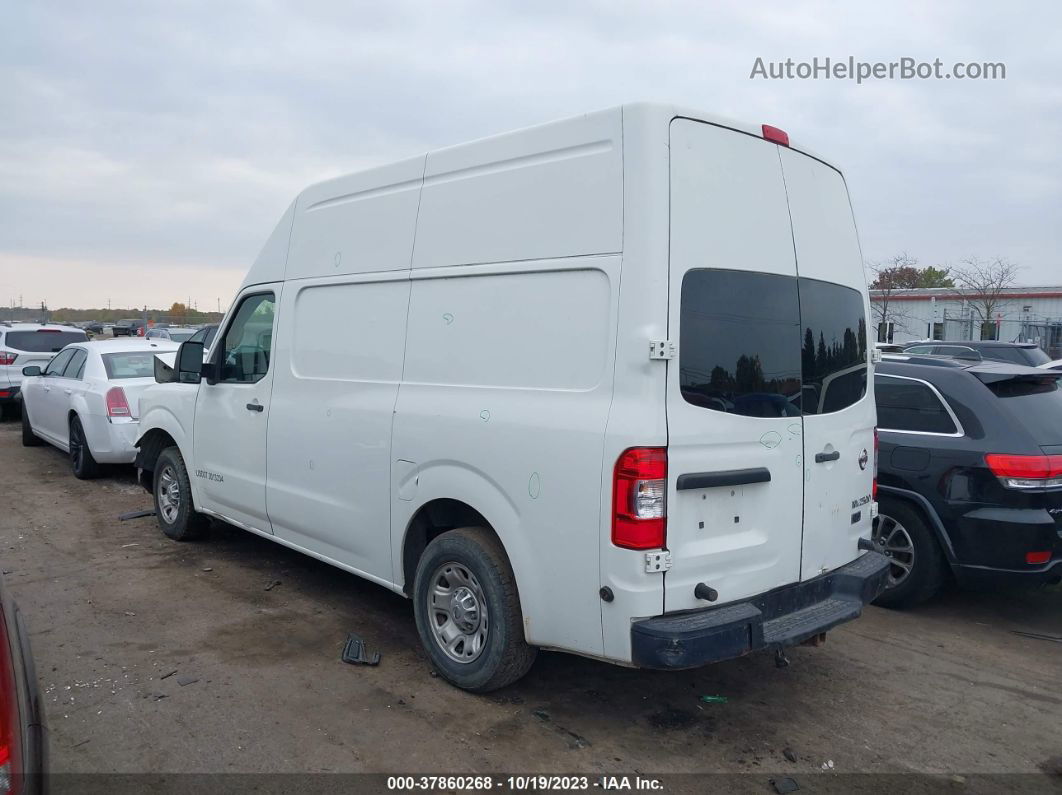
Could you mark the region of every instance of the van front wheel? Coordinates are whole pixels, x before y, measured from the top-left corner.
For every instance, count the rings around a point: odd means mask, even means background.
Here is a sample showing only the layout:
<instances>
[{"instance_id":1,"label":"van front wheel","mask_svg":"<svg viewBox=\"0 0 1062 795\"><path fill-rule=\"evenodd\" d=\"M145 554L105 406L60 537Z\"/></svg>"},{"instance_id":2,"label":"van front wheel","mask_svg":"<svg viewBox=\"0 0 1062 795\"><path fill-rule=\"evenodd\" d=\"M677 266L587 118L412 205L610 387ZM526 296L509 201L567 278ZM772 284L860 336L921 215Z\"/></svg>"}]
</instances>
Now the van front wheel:
<instances>
[{"instance_id":1,"label":"van front wheel","mask_svg":"<svg viewBox=\"0 0 1062 795\"><path fill-rule=\"evenodd\" d=\"M470 527L452 530L437 537L428 545L417 566L414 590L414 608L418 632L436 670L453 685L474 692L486 692L506 686L525 675L535 659L536 649L524 642L522 617L514 574L504 551L492 534L482 528Z\"/></svg>"},{"instance_id":2,"label":"van front wheel","mask_svg":"<svg viewBox=\"0 0 1062 795\"><path fill-rule=\"evenodd\" d=\"M179 541L195 540L204 536L209 525L208 518L194 510L188 473L178 447L174 446L165 449L159 455L155 465L154 473L153 490L157 521L161 530L170 538Z\"/></svg>"}]
</instances>

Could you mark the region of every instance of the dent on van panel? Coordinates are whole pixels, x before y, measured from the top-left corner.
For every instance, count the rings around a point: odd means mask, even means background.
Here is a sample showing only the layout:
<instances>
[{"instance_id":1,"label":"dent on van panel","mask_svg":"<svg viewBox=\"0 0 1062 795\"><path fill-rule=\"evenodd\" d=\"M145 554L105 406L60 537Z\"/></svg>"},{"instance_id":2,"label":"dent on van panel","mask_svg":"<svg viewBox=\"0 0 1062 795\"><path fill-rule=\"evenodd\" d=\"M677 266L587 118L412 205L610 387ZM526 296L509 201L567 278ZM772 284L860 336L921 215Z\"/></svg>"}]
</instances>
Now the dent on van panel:
<instances>
[{"instance_id":1,"label":"dent on van panel","mask_svg":"<svg viewBox=\"0 0 1062 795\"><path fill-rule=\"evenodd\" d=\"M590 269L415 280L412 287L404 380L408 382L494 387L589 390L599 383L604 367L608 344L610 292L608 278L604 271Z\"/></svg>"},{"instance_id":2,"label":"dent on van panel","mask_svg":"<svg viewBox=\"0 0 1062 795\"><path fill-rule=\"evenodd\" d=\"M294 302L293 336L291 350L291 370L296 377L308 379L397 382L402 374L403 338L393 330L405 315L410 289L408 279L394 281L317 285L301 289Z\"/></svg>"}]
</instances>

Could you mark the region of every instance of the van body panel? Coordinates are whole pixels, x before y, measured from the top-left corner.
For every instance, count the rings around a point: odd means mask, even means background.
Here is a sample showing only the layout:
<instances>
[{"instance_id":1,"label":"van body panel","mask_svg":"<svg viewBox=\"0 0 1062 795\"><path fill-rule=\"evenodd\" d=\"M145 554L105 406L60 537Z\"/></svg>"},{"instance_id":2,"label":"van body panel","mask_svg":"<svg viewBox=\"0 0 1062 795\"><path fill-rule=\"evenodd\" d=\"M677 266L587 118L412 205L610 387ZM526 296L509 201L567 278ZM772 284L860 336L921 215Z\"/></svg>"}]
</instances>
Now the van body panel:
<instances>
[{"instance_id":1,"label":"van body panel","mask_svg":"<svg viewBox=\"0 0 1062 795\"><path fill-rule=\"evenodd\" d=\"M869 315L869 299L862 267L862 257L846 185L839 171L806 155L778 147L793 220L794 241L801 284L801 313L806 336L809 330L818 355L823 346L858 346L860 364L844 367L826 378L821 388L809 389L805 382L804 399L817 405L804 407L805 472L804 535L801 578L809 579L848 563L859 554L858 539L872 537L871 501L876 413L867 352L869 345L865 320ZM845 391L861 387L862 398L840 410L832 410L832 404L848 402ZM840 454L835 461L815 461L818 454ZM822 318L830 318L827 327L823 328ZM849 290L839 290L829 285L841 285ZM850 303L844 303L845 293L850 293ZM837 320L846 311L843 324Z\"/></svg>"},{"instance_id":2,"label":"van body panel","mask_svg":"<svg viewBox=\"0 0 1062 795\"><path fill-rule=\"evenodd\" d=\"M391 424L401 374L410 283L404 272L389 275L331 277L289 283L279 313L290 321L282 325L275 349L276 370L268 431L269 476L267 494L269 516L276 535L303 547L311 548L344 565L389 582L392 574L389 509ZM337 321L344 333L336 334Z\"/></svg>"},{"instance_id":3,"label":"van body panel","mask_svg":"<svg viewBox=\"0 0 1062 795\"><path fill-rule=\"evenodd\" d=\"M409 269L426 157L421 156L328 181L308 188L299 196L287 268L287 279Z\"/></svg>"},{"instance_id":4,"label":"van body panel","mask_svg":"<svg viewBox=\"0 0 1062 795\"><path fill-rule=\"evenodd\" d=\"M622 147L620 110L614 109L428 153L412 265L414 269L612 253L622 249Z\"/></svg>"},{"instance_id":5,"label":"van body panel","mask_svg":"<svg viewBox=\"0 0 1062 795\"><path fill-rule=\"evenodd\" d=\"M404 372L394 416L392 462L392 532L396 577L401 577L401 545L416 508L437 497L461 500L485 516L502 519L494 528L505 545L518 580L528 641L601 655L601 633L597 599L598 537L590 528L598 528L602 443L611 387L612 340L620 258L594 257L526 263L518 274L505 264L475 269L475 275L460 276L447 269L415 273L410 300ZM414 499L403 499L415 477Z\"/></svg>"},{"instance_id":6,"label":"van body panel","mask_svg":"<svg viewBox=\"0 0 1062 795\"><path fill-rule=\"evenodd\" d=\"M665 575L665 610L670 612L708 606L693 593L702 581L717 591L720 605L797 581L800 575L803 456L802 424L798 409L786 410L778 416L743 416L723 401L690 391L687 381L743 378L742 362L753 363L770 382L781 362L799 361L796 307L796 267L786 194L775 144L718 126L678 118L671 125L671 289L669 338L678 342L679 359L668 363L668 496L667 544L673 564ZM767 469L770 479L718 486L678 489L682 475ZM773 347L772 340L789 335L792 349L761 360ZM719 296L696 285L703 279L713 279L726 294ZM757 291L730 295L730 289Z\"/></svg>"}]
</instances>

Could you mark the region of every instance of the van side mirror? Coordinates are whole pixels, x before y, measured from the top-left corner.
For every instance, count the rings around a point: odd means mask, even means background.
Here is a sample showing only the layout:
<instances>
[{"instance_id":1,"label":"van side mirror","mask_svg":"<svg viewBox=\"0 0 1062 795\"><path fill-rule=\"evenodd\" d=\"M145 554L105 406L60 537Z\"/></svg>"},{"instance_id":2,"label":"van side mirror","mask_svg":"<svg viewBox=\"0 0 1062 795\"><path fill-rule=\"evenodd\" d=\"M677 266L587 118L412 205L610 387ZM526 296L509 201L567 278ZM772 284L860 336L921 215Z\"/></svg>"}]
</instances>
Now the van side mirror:
<instances>
[{"instance_id":1,"label":"van side mirror","mask_svg":"<svg viewBox=\"0 0 1062 795\"><path fill-rule=\"evenodd\" d=\"M31 365L23 368L21 373L25 376L30 377L39 376L43 373L40 367L36 365Z\"/></svg>"},{"instance_id":2,"label":"van side mirror","mask_svg":"<svg viewBox=\"0 0 1062 795\"><path fill-rule=\"evenodd\" d=\"M185 341L178 349L175 363L176 379L179 383L191 383L198 384L202 380L204 347L202 342Z\"/></svg>"}]
</instances>

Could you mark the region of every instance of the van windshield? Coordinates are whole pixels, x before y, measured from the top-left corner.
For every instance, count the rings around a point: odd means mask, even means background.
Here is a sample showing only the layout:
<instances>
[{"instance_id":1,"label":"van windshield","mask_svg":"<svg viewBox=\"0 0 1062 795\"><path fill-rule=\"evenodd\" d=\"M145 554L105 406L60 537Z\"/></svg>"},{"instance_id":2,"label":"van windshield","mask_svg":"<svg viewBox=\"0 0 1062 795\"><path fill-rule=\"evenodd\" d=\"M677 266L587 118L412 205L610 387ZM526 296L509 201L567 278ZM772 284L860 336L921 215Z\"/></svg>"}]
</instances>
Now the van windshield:
<instances>
[{"instance_id":1,"label":"van windshield","mask_svg":"<svg viewBox=\"0 0 1062 795\"><path fill-rule=\"evenodd\" d=\"M705 408L747 416L776 417L835 412L855 403L867 393L867 360L866 326L863 299L858 291L829 282L764 273L695 268L684 275L681 294L679 360L681 393L687 402Z\"/></svg>"}]
</instances>

